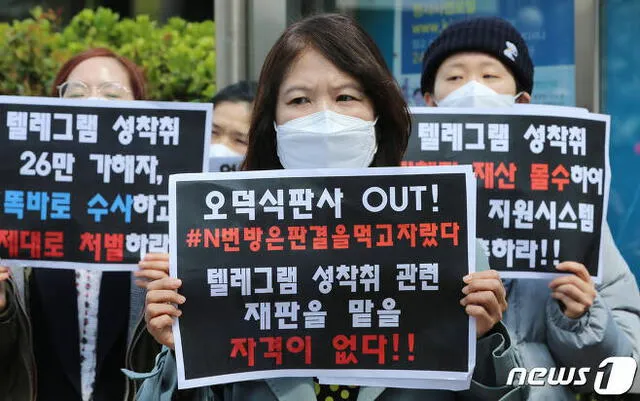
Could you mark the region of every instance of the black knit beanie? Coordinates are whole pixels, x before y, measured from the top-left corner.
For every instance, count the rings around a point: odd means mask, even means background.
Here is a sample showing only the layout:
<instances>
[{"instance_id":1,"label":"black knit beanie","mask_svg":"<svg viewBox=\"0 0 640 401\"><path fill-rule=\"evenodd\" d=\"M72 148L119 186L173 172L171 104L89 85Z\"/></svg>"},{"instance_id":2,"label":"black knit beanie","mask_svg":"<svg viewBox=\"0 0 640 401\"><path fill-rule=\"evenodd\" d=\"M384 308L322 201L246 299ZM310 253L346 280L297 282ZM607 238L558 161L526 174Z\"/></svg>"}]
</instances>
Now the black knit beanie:
<instances>
[{"instance_id":1,"label":"black knit beanie","mask_svg":"<svg viewBox=\"0 0 640 401\"><path fill-rule=\"evenodd\" d=\"M508 22L498 17L482 17L463 20L450 25L431 43L423 57L421 83L421 91L423 95L427 92L433 93L434 80L439 67L448 57L456 53L468 51L485 53L498 59L513 73L518 88L531 94L533 89L533 64L526 44L520 33Z\"/></svg>"}]
</instances>

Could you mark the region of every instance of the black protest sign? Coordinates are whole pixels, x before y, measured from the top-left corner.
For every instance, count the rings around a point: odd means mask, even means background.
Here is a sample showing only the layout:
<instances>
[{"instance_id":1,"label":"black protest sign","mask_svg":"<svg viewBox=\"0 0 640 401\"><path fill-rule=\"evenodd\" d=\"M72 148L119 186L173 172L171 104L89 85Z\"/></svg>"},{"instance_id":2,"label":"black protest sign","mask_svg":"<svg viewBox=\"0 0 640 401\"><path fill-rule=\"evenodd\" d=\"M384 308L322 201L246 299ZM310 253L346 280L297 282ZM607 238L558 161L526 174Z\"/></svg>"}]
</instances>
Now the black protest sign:
<instances>
[{"instance_id":1,"label":"black protest sign","mask_svg":"<svg viewBox=\"0 0 640 401\"><path fill-rule=\"evenodd\" d=\"M403 370L403 377L425 378L424 371L469 373L474 355L475 332L470 333L469 319L460 305L462 278L475 260L473 237L475 200L473 177L469 167L398 169L305 170L173 175L170 184L172 274L183 281L180 291L186 298L176 336L180 388L281 376L321 376L327 369L342 371L369 370L389 372Z\"/></svg>"},{"instance_id":2,"label":"black protest sign","mask_svg":"<svg viewBox=\"0 0 640 401\"><path fill-rule=\"evenodd\" d=\"M501 271L502 277L549 277L549 273L557 273L554 267L559 262L569 260L583 263L597 281L601 275L600 255L602 226L606 218L609 178L608 147L609 117L576 111L572 113L563 108L554 114L547 108L536 111L522 109L491 111L472 111L464 109L415 108L413 112L413 130L403 165L434 165L472 164L478 183L478 235L490 260L490 267Z\"/></svg>"},{"instance_id":3,"label":"black protest sign","mask_svg":"<svg viewBox=\"0 0 640 401\"><path fill-rule=\"evenodd\" d=\"M15 261L36 267L83 267L107 270L131 269L145 252L168 252L168 185L170 173L203 172L204 146L208 141L210 131L211 105L186 103L82 100L21 97L0 97L0 152L3 162L0 168L0 258Z\"/></svg>"}]
</instances>

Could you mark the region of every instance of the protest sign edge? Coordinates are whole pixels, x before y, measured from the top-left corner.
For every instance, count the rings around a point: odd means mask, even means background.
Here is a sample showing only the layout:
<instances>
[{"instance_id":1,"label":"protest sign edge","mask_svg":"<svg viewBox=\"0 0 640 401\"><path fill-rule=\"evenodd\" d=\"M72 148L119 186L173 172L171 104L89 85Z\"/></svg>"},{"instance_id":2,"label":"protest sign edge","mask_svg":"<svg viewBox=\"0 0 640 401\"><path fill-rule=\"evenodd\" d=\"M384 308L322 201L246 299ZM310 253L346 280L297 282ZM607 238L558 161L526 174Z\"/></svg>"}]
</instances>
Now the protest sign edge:
<instances>
[{"instance_id":1,"label":"protest sign edge","mask_svg":"<svg viewBox=\"0 0 640 401\"><path fill-rule=\"evenodd\" d=\"M611 119L609 115L601 115L606 126L605 131L605 177L603 199L603 210L601 226L600 243L598 261L599 259L597 276L593 277L592 278L596 285L602 284L604 273L604 268L603 264L604 260L604 225L607 224L608 209L610 192L610 185L612 173L610 162L610 135Z\"/></svg>"},{"instance_id":2,"label":"protest sign edge","mask_svg":"<svg viewBox=\"0 0 640 401\"><path fill-rule=\"evenodd\" d=\"M202 172L209 172L209 156L211 137L212 136L211 132L214 116L213 104L206 104L210 106L206 111L203 149Z\"/></svg>"},{"instance_id":3,"label":"protest sign edge","mask_svg":"<svg viewBox=\"0 0 640 401\"><path fill-rule=\"evenodd\" d=\"M396 375L401 375L410 380L424 380L427 382L430 380L441 382L445 381L454 382L467 382L470 378L470 373L466 372L444 371L422 371L375 369L370 370L364 369L345 370L325 369L316 369L312 370L298 369L275 369L230 374L188 379L181 381L179 376L178 389L185 389L215 385L222 385L237 382L281 378L342 377L348 377L358 379L370 379L377 378L380 373L392 373Z\"/></svg>"},{"instance_id":4,"label":"protest sign edge","mask_svg":"<svg viewBox=\"0 0 640 401\"><path fill-rule=\"evenodd\" d=\"M125 109L145 109L149 110L158 109L163 109L187 111L205 111L212 110L213 106L211 103L173 102L166 101L132 100L106 101L98 99L65 99L53 97L15 96L0 95L0 104L28 105L37 106L91 107Z\"/></svg>"},{"instance_id":5,"label":"protest sign edge","mask_svg":"<svg viewBox=\"0 0 640 401\"><path fill-rule=\"evenodd\" d=\"M169 233L170 277L177 278L177 204L176 206L177 194L176 190L178 179L177 175L170 175L169 180ZM176 356L176 360L178 379L178 385L179 389L185 382L185 370L179 322L179 318L174 318L172 326L172 331L174 339L174 345Z\"/></svg>"},{"instance_id":6,"label":"protest sign edge","mask_svg":"<svg viewBox=\"0 0 640 401\"><path fill-rule=\"evenodd\" d=\"M341 376L322 376L318 378L319 384L338 385L349 385L408 389L433 389L453 391L463 391L469 389L471 384L472 374L468 373L464 379L454 378L436 378L422 379L400 378L385 379L377 378L364 378L364 379Z\"/></svg>"},{"instance_id":7,"label":"protest sign edge","mask_svg":"<svg viewBox=\"0 0 640 401\"><path fill-rule=\"evenodd\" d=\"M478 255L476 255L476 221L477 217L476 213L477 209L477 189L476 178L470 165L463 165L465 176L465 184L467 195L466 209L467 223L468 274L473 274L476 270L476 259ZM469 322L468 341L468 373L474 372L476 362L476 319L470 316L468 318Z\"/></svg>"},{"instance_id":8,"label":"protest sign edge","mask_svg":"<svg viewBox=\"0 0 640 401\"><path fill-rule=\"evenodd\" d=\"M292 170L278 169L280 170L268 170L225 172L186 173L174 174L169 177L175 177L175 182L188 181L221 181L246 179L279 178L329 177L370 176L418 175L422 173L428 173L429 175L440 174L465 174L468 170L472 175L471 165L458 165L454 166L431 166L389 167L353 168L298 169Z\"/></svg>"},{"instance_id":9,"label":"protest sign edge","mask_svg":"<svg viewBox=\"0 0 640 401\"><path fill-rule=\"evenodd\" d=\"M409 107L410 115L417 114L459 115L493 115L497 116L504 115L519 115L538 116L542 117L547 116L598 121L603 121L608 115L593 113L586 113L580 108L561 106L556 110L549 108L540 109L521 107L482 108L467 108L453 107L449 108L441 107L421 107L414 106Z\"/></svg>"},{"instance_id":10,"label":"protest sign edge","mask_svg":"<svg viewBox=\"0 0 640 401\"><path fill-rule=\"evenodd\" d=\"M90 269L94 271L111 272L132 272L138 270L138 264L126 264L118 263L108 264L80 262L66 261L58 261L42 259L4 259L3 257L2 262L14 267L28 267L37 268L60 269Z\"/></svg>"}]
</instances>

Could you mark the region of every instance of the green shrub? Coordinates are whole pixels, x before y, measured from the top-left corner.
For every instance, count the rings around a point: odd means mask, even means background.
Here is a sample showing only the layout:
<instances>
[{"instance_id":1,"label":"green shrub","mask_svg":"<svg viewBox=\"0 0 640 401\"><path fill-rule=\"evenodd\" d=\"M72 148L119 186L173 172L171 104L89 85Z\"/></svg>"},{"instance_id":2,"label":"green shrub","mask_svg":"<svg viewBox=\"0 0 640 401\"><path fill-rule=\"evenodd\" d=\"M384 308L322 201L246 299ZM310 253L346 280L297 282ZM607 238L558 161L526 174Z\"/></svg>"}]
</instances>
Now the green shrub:
<instances>
[{"instance_id":1,"label":"green shrub","mask_svg":"<svg viewBox=\"0 0 640 401\"><path fill-rule=\"evenodd\" d=\"M0 95L48 96L55 75L64 62L73 55L92 47L106 47L131 59L144 69L148 82L148 98L155 100L198 101L209 101L216 91L215 80L215 26L213 21L191 23L179 18L172 18L162 27L143 14L134 19L124 18L108 9L102 8L95 10L86 9L77 14L65 28L61 27L59 15L52 11L43 11L38 8L32 11L32 18L7 24L0 24L0 34L4 41L0 42Z\"/></svg>"}]
</instances>

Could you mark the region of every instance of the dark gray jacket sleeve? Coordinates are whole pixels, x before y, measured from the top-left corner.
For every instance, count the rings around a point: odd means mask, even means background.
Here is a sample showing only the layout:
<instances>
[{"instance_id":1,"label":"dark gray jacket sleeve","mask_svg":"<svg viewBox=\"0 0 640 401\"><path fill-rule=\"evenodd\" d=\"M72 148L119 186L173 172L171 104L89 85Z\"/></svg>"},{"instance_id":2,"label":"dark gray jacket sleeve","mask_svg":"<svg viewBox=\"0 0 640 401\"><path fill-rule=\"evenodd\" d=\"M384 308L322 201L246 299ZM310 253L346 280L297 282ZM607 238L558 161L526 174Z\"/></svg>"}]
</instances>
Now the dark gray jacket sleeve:
<instances>
[{"instance_id":1,"label":"dark gray jacket sleeve","mask_svg":"<svg viewBox=\"0 0 640 401\"><path fill-rule=\"evenodd\" d=\"M476 365L469 390L458 393L456 398L462 400L492 400L511 401L526 400L528 395L528 387L524 386L517 387L506 385L508 376L511 369L523 366L516 350L512 345L507 328L500 322L486 335L477 341L476 352ZM476 242L476 271L489 270L488 260L480 245Z\"/></svg>"},{"instance_id":2,"label":"dark gray jacket sleeve","mask_svg":"<svg viewBox=\"0 0 640 401\"><path fill-rule=\"evenodd\" d=\"M547 302L547 338L550 349L559 366L582 366L596 368L605 358L613 356L633 356L638 361L640 353L640 296L635 278L617 248L607 225L603 229L603 266L604 272L602 283L596 286L598 294L591 308L580 319L570 319L563 314L556 300L549 298Z\"/></svg>"},{"instance_id":3,"label":"dark gray jacket sleeve","mask_svg":"<svg viewBox=\"0 0 640 401\"><path fill-rule=\"evenodd\" d=\"M35 368L32 355L30 327L26 313L14 282L11 279L5 282L6 288L7 305L0 315L0 378L0 400L33 400L35 396L34 372Z\"/></svg>"},{"instance_id":4,"label":"dark gray jacket sleeve","mask_svg":"<svg viewBox=\"0 0 640 401\"><path fill-rule=\"evenodd\" d=\"M7 304L3 311L0 312L0 371L4 371L5 366L4 365L8 363L8 356L16 346L19 328L17 316L17 296L12 281L8 280L4 284L6 288L6 294Z\"/></svg>"},{"instance_id":5,"label":"dark gray jacket sleeve","mask_svg":"<svg viewBox=\"0 0 640 401\"><path fill-rule=\"evenodd\" d=\"M488 400L513 401L526 400L528 396L528 386L506 386L507 380L510 370L522 366L518 353L512 345L508 330L502 323L498 323L491 331L477 342L476 351L476 365L469 390L457 394L457 399L466 401L471 400Z\"/></svg>"}]
</instances>

